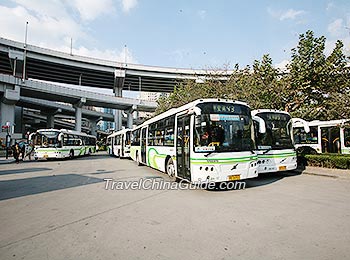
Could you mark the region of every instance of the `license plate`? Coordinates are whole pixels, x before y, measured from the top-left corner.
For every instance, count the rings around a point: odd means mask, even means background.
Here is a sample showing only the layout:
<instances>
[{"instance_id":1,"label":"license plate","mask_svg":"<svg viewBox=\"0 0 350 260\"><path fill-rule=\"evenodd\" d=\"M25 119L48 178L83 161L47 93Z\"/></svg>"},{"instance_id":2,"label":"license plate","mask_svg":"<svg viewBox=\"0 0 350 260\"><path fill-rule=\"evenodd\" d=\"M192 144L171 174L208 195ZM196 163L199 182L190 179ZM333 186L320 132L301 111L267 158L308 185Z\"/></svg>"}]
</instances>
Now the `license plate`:
<instances>
[{"instance_id":1,"label":"license plate","mask_svg":"<svg viewBox=\"0 0 350 260\"><path fill-rule=\"evenodd\" d=\"M286 170L286 166L279 166L279 171L283 171Z\"/></svg>"},{"instance_id":2,"label":"license plate","mask_svg":"<svg viewBox=\"0 0 350 260\"><path fill-rule=\"evenodd\" d=\"M240 180L240 175L230 175L229 177L228 175L228 180L231 181Z\"/></svg>"},{"instance_id":3,"label":"license plate","mask_svg":"<svg viewBox=\"0 0 350 260\"><path fill-rule=\"evenodd\" d=\"M46 154L42 157L44 158L48 158L48 155Z\"/></svg>"}]
</instances>

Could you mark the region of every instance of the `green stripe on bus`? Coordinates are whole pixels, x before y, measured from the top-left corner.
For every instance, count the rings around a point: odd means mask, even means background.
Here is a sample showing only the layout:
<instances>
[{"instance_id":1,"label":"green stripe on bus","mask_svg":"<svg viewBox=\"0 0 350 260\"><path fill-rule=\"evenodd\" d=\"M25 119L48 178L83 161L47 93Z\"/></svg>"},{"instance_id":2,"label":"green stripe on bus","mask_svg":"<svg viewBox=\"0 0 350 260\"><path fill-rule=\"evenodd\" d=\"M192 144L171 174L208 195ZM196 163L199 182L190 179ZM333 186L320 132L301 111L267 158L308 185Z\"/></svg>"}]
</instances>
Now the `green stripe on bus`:
<instances>
[{"instance_id":1,"label":"green stripe on bus","mask_svg":"<svg viewBox=\"0 0 350 260\"><path fill-rule=\"evenodd\" d=\"M291 157L296 157L296 153L286 153L284 154L276 154L268 155L266 154L262 155L258 155L259 158L276 158Z\"/></svg>"},{"instance_id":2,"label":"green stripe on bus","mask_svg":"<svg viewBox=\"0 0 350 260\"><path fill-rule=\"evenodd\" d=\"M150 166L154 168L159 169L159 168L156 162L156 158L165 158L168 156L165 154L161 154L154 148L149 148L148 151L148 162L147 162L149 166ZM150 153L151 151L155 151L155 155L152 158L152 163L150 160L151 158Z\"/></svg>"},{"instance_id":3,"label":"green stripe on bus","mask_svg":"<svg viewBox=\"0 0 350 260\"><path fill-rule=\"evenodd\" d=\"M245 159L256 160L257 158L257 156L240 156L242 157L238 157L234 158L235 157L227 158L191 158L191 160L204 160L206 161L211 159L214 160L223 160L221 161L237 160Z\"/></svg>"},{"instance_id":4,"label":"green stripe on bus","mask_svg":"<svg viewBox=\"0 0 350 260\"><path fill-rule=\"evenodd\" d=\"M199 164L204 165L221 164L229 164L238 163L255 162L255 160L247 159L241 159L229 160L222 161L218 160L206 161L208 160L197 161L199 160L195 161L194 162L191 158L191 164Z\"/></svg>"}]
</instances>

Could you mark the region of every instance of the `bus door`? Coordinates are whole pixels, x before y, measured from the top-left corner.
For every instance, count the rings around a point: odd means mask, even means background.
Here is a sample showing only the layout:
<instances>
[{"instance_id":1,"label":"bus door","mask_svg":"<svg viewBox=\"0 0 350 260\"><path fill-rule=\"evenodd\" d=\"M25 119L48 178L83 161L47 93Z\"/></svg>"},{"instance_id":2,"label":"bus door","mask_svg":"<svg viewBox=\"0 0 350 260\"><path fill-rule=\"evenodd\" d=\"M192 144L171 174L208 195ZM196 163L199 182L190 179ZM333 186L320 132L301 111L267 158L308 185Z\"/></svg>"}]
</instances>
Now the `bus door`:
<instances>
[{"instance_id":1,"label":"bus door","mask_svg":"<svg viewBox=\"0 0 350 260\"><path fill-rule=\"evenodd\" d=\"M111 155L114 155L114 142L115 138L114 140L115 137L111 137L110 140L111 149L110 152Z\"/></svg>"},{"instance_id":2,"label":"bus door","mask_svg":"<svg viewBox=\"0 0 350 260\"><path fill-rule=\"evenodd\" d=\"M125 140L124 135L121 135L121 151L120 156L123 156L124 158L124 154Z\"/></svg>"},{"instance_id":3,"label":"bus door","mask_svg":"<svg viewBox=\"0 0 350 260\"><path fill-rule=\"evenodd\" d=\"M181 116L177 117L177 132L176 151L177 173L178 176L186 179L191 180L190 163L190 116L188 115L183 115L185 116Z\"/></svg>"},{"instance_id":4,"label":"bus door","mask_svg":"<svg viewBox=\"0 0 350 260\"><path fill-rule=\"evenodd\" d=\"M140 135L141 141L141 162L144 164L146 164L146 132L147 128L142 128L141 131L141 137Z\"/></svg>"},{"instance_id":5,"label":"bus door","mask_svg":"<svg viewBox=\"0 0 350 260\"><path fill-rule=\"evenodd\" d=\"M321 127L321 135L322 139L321 141L322 149L322 153L340 153L340 132L339 127L334 126L332 127Z\"/></svg>"}]
</instances>

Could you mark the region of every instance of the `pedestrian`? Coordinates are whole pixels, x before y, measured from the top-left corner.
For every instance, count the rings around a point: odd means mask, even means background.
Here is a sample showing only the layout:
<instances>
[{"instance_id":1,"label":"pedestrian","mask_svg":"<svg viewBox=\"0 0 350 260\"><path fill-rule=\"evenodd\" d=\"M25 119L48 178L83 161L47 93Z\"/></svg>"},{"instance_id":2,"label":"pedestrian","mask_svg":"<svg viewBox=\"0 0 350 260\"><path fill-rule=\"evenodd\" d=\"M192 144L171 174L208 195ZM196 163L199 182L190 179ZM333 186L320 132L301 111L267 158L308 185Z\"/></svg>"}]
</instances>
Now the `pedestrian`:
<instances>
[{"instance_id":1,"label":"pedestrian","mask_svg":"<svg viewBox=\"0 0 350 260\"><path fill-rule=\"evenodd\" d=\"M19 162L19 158L21 151L21 150L18 143L16 142L12 147L13 154L14 160L15 158L17 165Z\"/></svg>"},{"instance_id":2,"label":"pedestrian","mask_svg":"<svg viewBox=\"0 0 350 260\"><path fill-rule=\"evenodd\" d=\"M31 143L30 143L26 145L26 155L25 155L27 158L27 155L30 162L32 159L31 157L34 151L34 145Z\"/></svg>"},{"instance_id":3,"label":"pedestrian","mask_svg":"<svg viewBox=\"0 0 350 260\"><path fill-rule=\"evenodd\" d=\"M22 158L22 161L24 161L24 159L26 151L26 145L23 141L22 146L20 146Z\"/></svg>"}]
</instances>

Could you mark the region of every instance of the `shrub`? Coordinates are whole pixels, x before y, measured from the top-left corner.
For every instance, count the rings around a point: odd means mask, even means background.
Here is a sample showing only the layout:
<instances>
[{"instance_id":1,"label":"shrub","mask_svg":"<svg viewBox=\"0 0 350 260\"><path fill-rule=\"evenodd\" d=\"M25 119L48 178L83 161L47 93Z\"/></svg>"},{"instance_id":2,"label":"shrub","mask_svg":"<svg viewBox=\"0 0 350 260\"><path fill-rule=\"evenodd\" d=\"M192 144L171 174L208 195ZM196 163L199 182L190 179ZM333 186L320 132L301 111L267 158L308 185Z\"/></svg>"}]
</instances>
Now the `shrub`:
<instances>
[{"instance_id":1,"label":"shrub","mask_svg":"<svg viewBox=\"0 0 350 260\"><path fill-rule=\"evenodd\" d=\"M321 167L331 168L346 169L350 169L350 155L330 154L318 154L316 155L308 155L300 156L299 161L303 162L307 163L304 165Z\"/></svg>"}]
</instances>

